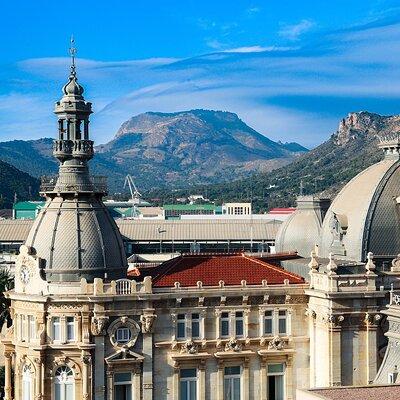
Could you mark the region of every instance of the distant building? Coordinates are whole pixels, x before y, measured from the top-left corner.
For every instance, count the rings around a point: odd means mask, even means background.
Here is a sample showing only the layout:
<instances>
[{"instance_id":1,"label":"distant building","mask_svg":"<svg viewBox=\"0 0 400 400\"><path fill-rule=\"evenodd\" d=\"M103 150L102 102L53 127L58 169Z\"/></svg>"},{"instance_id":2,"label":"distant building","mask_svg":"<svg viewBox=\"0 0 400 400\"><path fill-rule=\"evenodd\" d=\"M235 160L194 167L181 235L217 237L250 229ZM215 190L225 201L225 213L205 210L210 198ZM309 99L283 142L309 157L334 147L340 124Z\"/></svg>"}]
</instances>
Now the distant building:
<instances>
[{"instance_id":1,"label":"distant building","mask_svg":"<svg viewBox=\"0 0 400 400\"><path fill-rule=\"evenodd\" d=\"M221 214L222 212L221 206L217 206L213 204L166 204L162 206L164 211L164 216L166 220L171 219L179 219L183 215L210 215Z\"/></svg>"},{"instance_id":2,"label":"distant building","mask_svg":"<svg viewBox=\"0 0 400 400\"><path fill-rule=\"evenodd\" d=\"M222 213L228 215L251 215L252 213L252 207L251 203L224 203L222 207Z\"/></svg>"},{"instance_id":3,"label":"distant building","mask_svg":"<svg viewBox=\"0 0 400 400\"><path fill-rule=\"evenodd\" d=\"M43 201L22 201L15 203L13 206L13 218L16 219L35 219L37 216L42 207L44 206L45 202Z\"/></svg>"}]
</instances>

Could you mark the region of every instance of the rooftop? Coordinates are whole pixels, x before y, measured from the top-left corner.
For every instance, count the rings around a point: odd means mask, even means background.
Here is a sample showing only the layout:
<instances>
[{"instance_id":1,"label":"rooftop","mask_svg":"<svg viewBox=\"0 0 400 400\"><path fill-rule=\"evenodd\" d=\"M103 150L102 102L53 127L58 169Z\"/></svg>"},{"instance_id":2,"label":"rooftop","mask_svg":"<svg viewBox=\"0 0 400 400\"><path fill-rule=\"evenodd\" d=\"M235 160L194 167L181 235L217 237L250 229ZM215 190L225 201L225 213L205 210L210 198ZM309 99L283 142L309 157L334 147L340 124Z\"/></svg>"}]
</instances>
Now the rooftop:
<instances>
[{"instance_id":1,"label":"rooftop","mask_svg":"<svg viewBox=\"0 0 400 400\"><path fill-rule=\"evenodd\" d=\"M268 285L288 284L301 284L306 283L302 277L259 259L247 256L244 254L233 253L231 254L184 254L173 259L165 262L156 267L142 271L145 274L151 275L153 279L153 287L173 287L175 282L179 282L181 287L196 286L198 281L201 281L204 286L219 286L221 280L225 286L240 285L245 281L247 285L261 285L263 281L267 281Z\"/></svg>"},{"instance_id":2,"label":"rooftop","mask_svg":"<svg viewBox=\"0 0 400 400\"><path fill-rule=\"evenodd\" d=\"M400 389L399 385L377 385L375 386L343 387L320 389L314 389L306 391L300 391L301 395L297 397L301 399L314 400L320 399L331 400L375 400L379 399L392 400L398 400L400 397Z\"/></svg>"}]
</instances>

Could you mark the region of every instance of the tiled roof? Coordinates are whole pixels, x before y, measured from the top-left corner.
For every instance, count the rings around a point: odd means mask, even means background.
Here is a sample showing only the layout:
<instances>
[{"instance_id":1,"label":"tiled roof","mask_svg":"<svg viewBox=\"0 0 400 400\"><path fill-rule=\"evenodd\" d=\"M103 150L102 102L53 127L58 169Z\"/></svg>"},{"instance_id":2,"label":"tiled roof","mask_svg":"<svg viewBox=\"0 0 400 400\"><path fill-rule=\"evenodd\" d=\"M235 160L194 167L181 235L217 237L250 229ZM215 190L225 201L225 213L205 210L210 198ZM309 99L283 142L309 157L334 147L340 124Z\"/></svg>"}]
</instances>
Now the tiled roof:
<instances>
[{"instance_id":1,"label":"tiled roof","mask_svg":"<svg viewBox=\"0 0 400 400\"><path fill-rule=\"evenodd\" d=\"M321 389L313 389L305 392L308 394L312 394L316 397L308 397L310 398L332 400L376 400L380 399L391 400L396 400L400 399L400 387L397 385L378 386L352 387L344 387Z\"/></svg>"},{"instance_id":2,"label":"tiled roof","mask_svg":"<svg viewBox=\"0 0 400 400\"><path fill-rule=\"evenodd\" d=\"M242 280L245 280L248 285L261 285L263 280L266 280L269 285L279 284L283 284L286 279L292 284L301 284L305 282L303 278L264 261L241 254L199 254L195 255L183 255L166 262L151 270L143 271L146 274L152 274L154 287L173 287L175 282L179 282L182 287L195 286L199 280L205 286L218 286L220 281L224 281L225 286L234 285L240 285Z\"/></svg>"}]
</instances>

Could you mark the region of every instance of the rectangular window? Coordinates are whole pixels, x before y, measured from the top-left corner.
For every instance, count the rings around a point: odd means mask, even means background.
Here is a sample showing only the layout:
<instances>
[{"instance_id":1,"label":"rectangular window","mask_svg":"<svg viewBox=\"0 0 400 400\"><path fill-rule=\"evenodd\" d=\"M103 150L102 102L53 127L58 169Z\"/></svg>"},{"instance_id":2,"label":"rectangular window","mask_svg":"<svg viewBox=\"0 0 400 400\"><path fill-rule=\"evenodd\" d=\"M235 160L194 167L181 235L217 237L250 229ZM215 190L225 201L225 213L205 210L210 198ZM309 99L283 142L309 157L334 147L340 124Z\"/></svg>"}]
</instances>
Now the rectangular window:
<instances>
[{"instance_id":1,"label":"rectangular window","mask_svg":"<svg viewBox=\"0 0 400 400\"><path fill-rule=\"evenodd\" d=\"M70 342L75 340L75 324L74 317L68 317L66 318L67 330L67 341L71 341Z\"/></svg>"},{"instance_id":2,"label":"rectangular window","mask_svg":"<svg viewBox=\"0 0 400 400\"><path fill-rule=\"evenodd\" d=\"M25 342L26 341L25 324L25 315L20 315L20 336L21 342Z\"/></svg>"},{"instance_id":3,"label":"rectangular window","mask_svg":"<svg viewBox=\"0 0 400 400\"><path fill-rule=\"evenodd\" d=\"M273 333L273 311L269 310L264 312L264 334L267 335L272 335Z\"/></svg>"},{"instance_id":4,"label":"rectangular window","mask_svg":"<svg viewBox=\"0 0 400 400\"><path fill-rule=\"evenodd\" d=\"M61 340L60 321L60 317L53 317L52 322L52 337L53 341L59 341Z\"/></svg>"},{"instance_id":5,"label":"rectangular window","mask_svg":"<svg viewBox=\"0 0 400 400\"><path fill-rule=\"evenodd\" d=\"M239 313L239 311L235 313L235 333L236 337L242 337L244 334L244 327L243 312L240 311Z\"/></svg>"},{"instance_id":6,"label":"rectangular window","mask_svg":"<svg viewBox=\"0 0 400 400\"><path fill-rule=\"evenodd\" d=\"M225 367L224 374L224 400L241 400L241 366L232 366L230 367Z\"/></svg>"},{"instance_id":7,"label":"rectangular window","mask_svg":"<svg viewBox=\"0 0 400 400\"><path fill-rule=\"evenodd\" d=\"M131 332L129 328L127 327L121 327L117 329L115 334L116 340L119 343L126 343L130 340L131 336Z\"/></svg>"},{"instance_id":8,"label":"rectangular window","mask_svg":"<svg viewBox=\"0 0 400 400\"><path fill-rule=\"evenodd\" d=\"M278 333L281 334L287 334L287 314L286 310L279 310L278 315Z\"/></svg>"},{"instance_id":9,"label":"rectangular window","mask_svg":"<svg viewBox=\"0 0 400 400\"><path fill-rule=\"evenodd\" d=\"M186 319L185 314L178 314L177 317L177 330L176 335L178 339L182 339L186 338Z\"/></svg>"},{"instance_id":10,"label":"rectangular window","mask_svg":"<svg viewBox=\"0 0 400 400\"><path fill-rule=\"evenodd\" d=\"M119 373L115 373L114 376L114 400L132 400L132 377L131 373L127 372L123 372Z\"/></svg>"},{"instance_id":11,"label":"rectangular window","mask_svg":"<svg viewBox=\"0 0 400 400\"><path fill-rule=\"evenodd\" d=\"M196 339L200 338L200 314L198 313L192 313L191 318L192 337L192 338Z\"/></svg>"},{"instance_id":12,"label":"rectangular window","mask_svg":"<svg viewBox=\"0 0 400 400\"><path fill-rule=\"evenodd\" d=\"M221 330L221 337L228 337L230 334L230 328L229 313L227 312L223 312L222 311L220 320Z\"/></svg>"},{"instance_id":13,"label":"rectangular window","mask_svg":"<svg viewBox=\"0 0 400 400\"><path fill-rule=\"evenodd\" d=\"M34 316L30 315L29 317L28 315L28 332L29 340L32 340L36 338L36 331L35 320Z\"/></svg>"},{"instance_id":14,"label":"rectangular window","mask_svg":"<svg viewBox=\"0 0 400 400\"><path fill-rule=\"evenodd\" d=\"M197 369L182 369L180 372L180 400L197 400Z\"/></svg>"},{"instance_id":15,"label":"rectangular window","mask_svg":"<svg viewBox=\"0 0 400 400\"><path fill-rule=\"evenodd\" d=\"M284 392L284 382L285 368L284 364L268 364L267 371L267 375L268 381L267 379L268 389L268 400L284 400L285 397Z\"/></svg>"}]
</instances>

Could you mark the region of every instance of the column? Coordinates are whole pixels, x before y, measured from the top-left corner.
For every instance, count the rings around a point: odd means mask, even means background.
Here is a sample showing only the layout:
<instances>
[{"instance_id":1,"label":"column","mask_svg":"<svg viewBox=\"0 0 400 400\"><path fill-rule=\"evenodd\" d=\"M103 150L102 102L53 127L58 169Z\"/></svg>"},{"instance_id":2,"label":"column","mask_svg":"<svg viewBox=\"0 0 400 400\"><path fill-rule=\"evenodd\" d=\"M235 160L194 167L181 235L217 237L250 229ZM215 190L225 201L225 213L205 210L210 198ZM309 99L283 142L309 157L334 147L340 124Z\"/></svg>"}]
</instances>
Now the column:
<instances>
[{"instance_id":1,"label":"column","mask_svg":"<svg viewBox=\"0 0 400 400\"><path fill-rule=\"evenodd\" d=\"M44 396L44 388L42 385L43 381L42 380L43 359L41 354L39 354L39 356L34 359L36 371L35 380L35 393L36 391L35 399L41 400Z\"/></svg>"},{"instance_id":2,"label":"column","mask_svg":"<svg viewBox=\"0 0 400 400\"><path fill-rule=\"evenodd\" d=\"M316 314L313 310L309 309L306 310L306 314L308 317L308 327L310 339L309 349L310 359L310 373L309 377L310 387L311 388L315 387L315 350L316 346L315 327L315 322Z\"/></svg>"},{"instance_id":3,"label":"column","mask_svg":"<svg viewBox=\"0 0 400 400\"><path fill-rule=\"evenodd\" d=\"M101 334L97 336L94 336L95 349L94 352L94 361L95 365L93 377L94 381L94 398L97 400L105 400L105 384L104 380L105 370L105 364L104 360L105 356L105 348L103 332L100 332Z\"/></svg>"},{"instance_id":4,"label":"column","mask_svg":"<svg viewBox=\"0 0 400 400\"><path fill-rule=\"evenodd\" d=\"M143 400L152 400L153 396L153 349L152 344L153 340L152 335L153 334L149 333L143 335L143 353L144 357L143 364Z\"/></svg>"},{"instance_id":5,"label":"column","mask_svg":"<svg viewBox=\"0 0 400 400\"><path fill-rule=\"evenodd\" d=\"M344 318L343 316L332 316L332 315L328 317L328 328L330 332L329 339L329 386L336 386L341 385L341 328L340 324L341 324Z\"/></svg>"},{"instance_id":6,"label":"column","mask_svg":"<svg viewBox=\"0 0 400 400\"><path fill-rule=\"evenodd\" d=\"M243 400L249 400L250 387L249 370L249 359L247 358L246 357L243 363Z\"/></svg>"},{"instance_id":7,"label":"column","mask_svg":"<svg viewBox=\"0 0 400 400\"><path fill-rule=\"evenodd\" d=\"M82 398L83 400L87 400L92 399L91 395L90 384L90 375L91 357L89 352L83 350L81 359L82 363Z\"/></svg>"},{"instance_id":8,"label":"column","mask_svg":"<svg viewBox=\"0 0 400 400\"><path fill-rule=\"evenodd\" d=\"M224 378L224 365L223 361L218 361L217 383L217 396L216 400L223 400L223 396Z\"/></svg>"},{"instance_id":9,"label":"column","mask_svg":"<svg viewBox=\"0 0 400 400\"><path fill-rule=\"evenodd\" d=\"M286 389L287 397L286 395L287 400L291 400L294 398L293 393L293 358L292 356L288 356L286 363L286 372L285 370L286 375L285 379L286 383Z\"/></svg>"},{"instance_id":10,"label":"column","mask_svg":"<svg viewBox=\"0 0 400 400\"><path fill-rule=\"evenodd\" d=\"M5 391L5 395L4 400L12 400L11 394L12 388L12 353L6 350L4 354L5 358L5 385L4 389Z\"/></svg>"},{"instance_id":11,"label":"column","mask_svg":"<svg viewBox=\"0 0 400 400\"><path fill-rule=\"evenodd\" d=\"M265 358L262 358L260 361L260 368L259 372L260 376L259 378L260 382L260 390L259 392L260 396L260 400L265 400L267 399L267 395L266 386L267 388L266 375L267 375L266 368L267 366Z\"/></svg>"},{"instance_id":12,"label":"column","mask_svg":"<svg viewBox=\"0 0 400 400\"><path fill-rule=\"evenodd\" d=\"M364 341L364 345L359 351L360 356L359 358L360 366L365 366L365 372L361 374L362 380L360 380L361 384L363 385L372 383L376 375L377 371L377 327L381 318L380 314L372 315L366 312L364 322L365 320L365 331L359 334L364 333L365 337Z\"/></svg>"},{"instance_id":13,"label":"column","mask_svg":"<svg viewBox=\"0 0 400 400\"><path fill-rule=\"evenodd\" d=\"M179 362L174 362L173 369L174 367L173 378L173 386L172 391L173 395L173 399L179 399L179 381L180 367Z\"/></svg>"},{"instance_id":14,"label":"column","mask_svg":"<svg viewBox=\"0 0 400 400\"><path fill-rule=\"evenodd\" d=\"M206 393L205 386L205 372L206 362L205 360L201 360L198 367L199 371L199 399L203 400L203 399L207 398L204 396L206 396L205 391Z\"/></svg>"},{"instance_id":15,"label":"column","mask_svg":"<svg viewBox=\"0 0 400 400\"><path fill-rule=\"evenodd\" d=\"M114 372L112 369L108 369L106 374L107 376L107 386L108 396L108 400L113 400L114 398ZM111 368L110 366L107 368Z\"/></svg>"},{"instance_id":16,"label":"column","mask_svg":"<svg viewBox=\"0 0 400 400\"><path fill-rule=\"evenodd\" d=\"M141 368L140 364L135 364L134 368L133 369L133 398L136 399L140 399L141 391Z\"/></svg>"}]
</instances>

